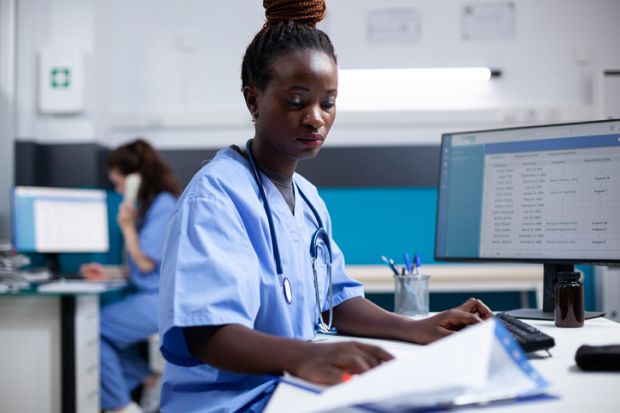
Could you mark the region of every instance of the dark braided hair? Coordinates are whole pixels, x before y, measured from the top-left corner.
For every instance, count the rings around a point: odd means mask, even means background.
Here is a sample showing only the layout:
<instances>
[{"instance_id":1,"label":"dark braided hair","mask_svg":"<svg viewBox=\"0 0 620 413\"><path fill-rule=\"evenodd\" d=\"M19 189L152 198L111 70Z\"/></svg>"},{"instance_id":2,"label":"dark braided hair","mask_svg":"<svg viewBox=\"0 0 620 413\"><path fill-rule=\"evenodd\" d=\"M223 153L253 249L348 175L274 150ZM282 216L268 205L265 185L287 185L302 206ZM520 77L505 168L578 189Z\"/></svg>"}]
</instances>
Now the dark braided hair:
<instances>
[{"instance_id":1,"label":"dark braided hair","mask_svg":"<svg viewBox=\"0 0 620 413\"><path fill-rule=\"evenodd\" d=\"M132 173L140 173L142 177L142 181L137 197L140 204L138 214L140 218L144 217L149 207L155 196L162 192L168 192L176 196L180 195L180 188L176 178L171 169L152 146L143 139L139 139L121 146L110 153L107 158L107 170L116 169L123 175L126 176Z\"/></svg>"},{"instance_id":2,"label":"dark braided hair","mask_svg":"<svg viewBox=\"0 0 620 413\"><path fill-rule=\"evenodd\" d=\"M315 28L316 24L323 19L325 12L325 0L264 0L263 5L266 11L266 22L262 30L258 32L247 48L243 60L241 73L242 83L242 91L245 87L252 86L263 90L271 78L271 65L275 58L285 53L297 50L317 50L325 53L337 63L337 60L332 43L327 34L320 30Z\"/></svg>"}]
</instances>

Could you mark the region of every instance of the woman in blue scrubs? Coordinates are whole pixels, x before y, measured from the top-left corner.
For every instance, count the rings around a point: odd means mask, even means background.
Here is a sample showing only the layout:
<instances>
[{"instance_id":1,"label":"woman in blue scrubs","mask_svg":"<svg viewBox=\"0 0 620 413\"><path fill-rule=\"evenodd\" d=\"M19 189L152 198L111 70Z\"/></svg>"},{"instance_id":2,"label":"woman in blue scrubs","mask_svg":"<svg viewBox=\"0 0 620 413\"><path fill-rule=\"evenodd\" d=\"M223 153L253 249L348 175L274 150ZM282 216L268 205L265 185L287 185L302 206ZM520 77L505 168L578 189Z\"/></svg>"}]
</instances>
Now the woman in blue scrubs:
<instances>
[{"instance_id":1,"label":"woman in blue scrubs","mask_svg":"<svg viewBox=\"0 0 620 413\"><path fill-rule=\"evenodd\" d=\"M123 236L127 257L126 275L133 290L121 300L101 308L101 343L100 347L101 365L101 407L107 411L142 412L141 408L131 400L131 391L139 385L144 384L143 392L159 395L158 377L151 372L148 364L139 353L136 344L158 332L158 307L159 269L163 247L163 234L167 221L173 210L180 191L175 177L170 169L152 146L140 139L113 150L107 160L108 175L118 193L124 193L127 175L137 173L142 177L137 197L137 207L124 202L120 205L117 220ZM94 263L81 266L82 273L87 279L102 280L112 276L101 265ZM150 402L151 406L145 406L145 411L157 409L158 398Z\"/></svg>"},{"instance_id":2,"label":"woman in blue scrubs","mask_svg":"<svg viewBox=\"0 0 620 413\"><path fill-rule=\"evenodd\" d=\"M330 329L330 309L333 309L333 326L343 334L428 343L492 316L488 307L473 298L459 307L423 320L413 320L385 311L364 298L362 286L345 274L344 256L331 236L332 226L328 211L315 186L295 172L299 161L317 156L335 119L338 78L335 52L327 35L313 26L322 19L325 8L323 1L265 1L267 22L248 47L242 63L242 92L255 126L255 135L244 148L230 147L222 150L195 175L179 200L168 227L162 262L160 321L161 350L166 360L161 402L162 412L262 412L277 384L277 376L287 372L316 383L334 384L351 374L362 373L393 357L378 347L351 342L311 343L316 331ZM333 289L330 295L328 264L331 260Z\"/></svg>"}]
</instances>

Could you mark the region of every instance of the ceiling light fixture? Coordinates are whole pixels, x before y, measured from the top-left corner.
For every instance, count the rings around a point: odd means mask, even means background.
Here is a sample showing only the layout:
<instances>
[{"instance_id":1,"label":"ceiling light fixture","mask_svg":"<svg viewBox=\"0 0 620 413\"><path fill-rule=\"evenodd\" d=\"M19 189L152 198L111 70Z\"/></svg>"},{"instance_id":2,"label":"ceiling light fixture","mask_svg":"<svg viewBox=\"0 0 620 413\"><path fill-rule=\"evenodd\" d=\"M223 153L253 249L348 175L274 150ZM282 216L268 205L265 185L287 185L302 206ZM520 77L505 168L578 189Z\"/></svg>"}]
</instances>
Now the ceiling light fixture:
<instances>
[{"instance_id":1,"label":"ceiling light fixture","mask_svg":"<svg viewBox=\"0 0 620 413\"><path fill-rule=\"evenodd\" d=\"M366 83L385 84L419 82L453 82L484 81L501 76L501 70L484 67L469 67L467 68L418 68L396 69L343 69L339 70L339 81L346 83Z\"/></svg>"}]
</instances>

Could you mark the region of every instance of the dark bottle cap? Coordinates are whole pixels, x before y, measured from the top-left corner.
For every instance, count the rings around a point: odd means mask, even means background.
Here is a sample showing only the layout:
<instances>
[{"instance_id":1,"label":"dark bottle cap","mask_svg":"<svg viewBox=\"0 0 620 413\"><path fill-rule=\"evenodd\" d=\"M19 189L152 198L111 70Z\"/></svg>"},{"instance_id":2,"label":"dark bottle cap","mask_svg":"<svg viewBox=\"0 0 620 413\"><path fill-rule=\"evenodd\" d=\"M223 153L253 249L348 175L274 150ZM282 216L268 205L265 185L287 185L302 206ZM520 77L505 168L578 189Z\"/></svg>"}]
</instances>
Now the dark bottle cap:
<instances>
[{"instance_id":1,"label":"dark bottle cap","mask_svg":"<svg viewBox=\"0 0 620 413\"><path fill-rule=\"evenodd\" d=\"M557 275L558 282L572 282L579 281L582 275L578 272L558 272Z\"/></svg>"}]
</instances>

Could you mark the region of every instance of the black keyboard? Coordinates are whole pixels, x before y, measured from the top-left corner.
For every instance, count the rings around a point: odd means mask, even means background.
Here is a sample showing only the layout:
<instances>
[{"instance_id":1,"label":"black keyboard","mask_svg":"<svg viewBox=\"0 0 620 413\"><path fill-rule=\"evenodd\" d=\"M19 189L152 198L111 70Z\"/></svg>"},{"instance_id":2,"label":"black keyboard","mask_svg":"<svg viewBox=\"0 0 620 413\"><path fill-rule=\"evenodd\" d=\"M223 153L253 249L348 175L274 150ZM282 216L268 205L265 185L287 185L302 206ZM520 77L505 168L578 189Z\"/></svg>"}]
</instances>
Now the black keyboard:
<instances>
[{"instance_id":1,"label":"black keyboard","mask_svg":"<svg viewBox=\"0 0 620 413\"><path fill-rule=\"evenodd\" d=\"M535 327L524 322L507 313L497 313L495 316L509 332L525 353L541 350L547 350L555 345L554 338L544 333Z\"/></svg>"}]
</instances>

